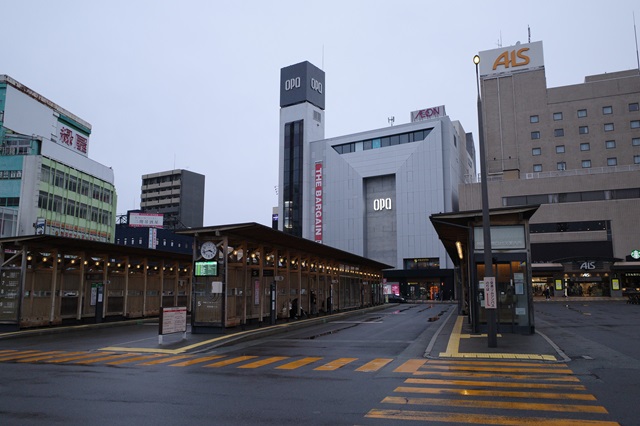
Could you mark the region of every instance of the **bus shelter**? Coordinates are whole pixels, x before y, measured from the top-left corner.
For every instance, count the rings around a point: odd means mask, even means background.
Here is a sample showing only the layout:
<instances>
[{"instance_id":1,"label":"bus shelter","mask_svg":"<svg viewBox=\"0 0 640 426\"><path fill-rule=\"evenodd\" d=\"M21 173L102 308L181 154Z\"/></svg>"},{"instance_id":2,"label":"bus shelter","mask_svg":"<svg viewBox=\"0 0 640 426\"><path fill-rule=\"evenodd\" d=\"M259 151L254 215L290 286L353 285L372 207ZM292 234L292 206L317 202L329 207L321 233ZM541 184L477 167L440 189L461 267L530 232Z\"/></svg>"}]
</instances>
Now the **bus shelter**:
<instances>
[{"instance_id":1,"label":"bus shelter","mask_svg":"<svg viewBox=\"0 0 640 426\"><path fill-rule=\"evenodd\" d=\"M534 321L532 279L529 231L529 220L539 206L524 206L490 209L490 222L493 269L495 278L497 295L497 325L499 333L510 333L531 334L535 332ZM487 332L487 314L484 295L484 278L485 274L482 211L461 212L430 215L430 219L447 251L458 271L456 284L459 296L458 313L468 316L474 333Z\"/></svg>"},{"instance_id":2,"label":"bus shelter","mask_svg":"<svg viewBox=\"0 0 640 426\"><path fill-rule=\"evenodd\" d=\"M10 237L0 239L0 328L9 329L50 326L72 323L97 322L158 316L161 307L190 306L192 266L190 255L124 246L101 242L45 235Z\"/></svg>"},{"instance_id":3,"label":"bus shelter","mask_svg":"<svg viewBox=\"0 0 640 426\"><path fill-rule=\"evenodd\" d=\"M274 324L278 321L313 315L318 315L359 308L383 303L382 272L391 266L309 240L290 235L256 223L244 223L183 230L178 233L194 235L193 268L194 272L193 283L192 333L215 332L216 329L256 323Z\"/></svg>"}]
</instances>

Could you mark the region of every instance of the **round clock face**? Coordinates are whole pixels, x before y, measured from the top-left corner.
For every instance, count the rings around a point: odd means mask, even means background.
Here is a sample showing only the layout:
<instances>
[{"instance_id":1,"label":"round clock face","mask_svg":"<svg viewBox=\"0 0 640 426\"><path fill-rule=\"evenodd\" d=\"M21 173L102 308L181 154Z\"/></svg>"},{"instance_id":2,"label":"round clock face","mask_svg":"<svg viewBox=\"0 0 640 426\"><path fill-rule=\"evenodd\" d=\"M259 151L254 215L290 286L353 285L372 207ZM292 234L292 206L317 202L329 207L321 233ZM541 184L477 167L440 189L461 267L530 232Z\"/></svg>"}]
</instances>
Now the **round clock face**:
<instances>
[{"instance_id":1,"label":"round clock face","mask_svg":"<svg viewBox=\"0 0 640 426\"><path fill-rule=\"evenodd\" d=\"M202 244L201 249L201 253L204 258L208 260L209 259L211 259L216 255L217 251L216 244L210 241L207 241Z\"/></svg>"}]
</instances>

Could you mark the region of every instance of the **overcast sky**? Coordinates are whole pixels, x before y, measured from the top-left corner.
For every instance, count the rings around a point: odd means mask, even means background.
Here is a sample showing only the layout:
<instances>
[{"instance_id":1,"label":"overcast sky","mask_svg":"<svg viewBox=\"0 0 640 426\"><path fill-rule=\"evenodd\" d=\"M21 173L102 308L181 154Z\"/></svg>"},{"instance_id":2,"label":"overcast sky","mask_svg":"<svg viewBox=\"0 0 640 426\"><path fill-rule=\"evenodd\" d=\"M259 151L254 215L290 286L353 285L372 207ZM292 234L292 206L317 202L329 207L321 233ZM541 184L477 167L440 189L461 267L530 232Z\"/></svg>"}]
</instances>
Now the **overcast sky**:
<instances>
[{"instance_id":1,"label":"overcast sky","mask_svg":"<svg viewBox=\"0 0 640 426\"><path fill-rule=\"evenodd\" d=\"M527 27L531 28L531 41L543 41L547 87L582 83L586 75L637 68L633 13L640 22L640 3L636 1L433 1L419 0L369 1L333 0L317 1L91 0L0 0L0 74L6 74L93 125L88 156L114 169L119 215L140 207L141 175L173 169L185 169L206 175L204 226L243 222L259 222L270 226L272 207L277 206L280 68L307 60L326 71L325 137L329 138L388 126L388 118L394 116L396 125L409 122L410 111L445 104L447 114L477 138L475 69L471 59L477 52L528 41Z\"/></svg>"}]
</instances>

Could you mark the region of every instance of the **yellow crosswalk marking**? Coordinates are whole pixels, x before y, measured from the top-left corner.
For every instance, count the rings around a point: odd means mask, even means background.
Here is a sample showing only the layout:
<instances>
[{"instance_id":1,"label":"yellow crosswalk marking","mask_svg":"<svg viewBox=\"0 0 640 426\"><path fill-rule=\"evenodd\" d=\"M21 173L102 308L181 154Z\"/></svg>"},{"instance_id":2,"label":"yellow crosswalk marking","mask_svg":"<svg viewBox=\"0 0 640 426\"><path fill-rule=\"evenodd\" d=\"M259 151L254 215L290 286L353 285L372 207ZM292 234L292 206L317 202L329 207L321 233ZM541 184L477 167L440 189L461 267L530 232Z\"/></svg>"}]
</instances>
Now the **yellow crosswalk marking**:
<instances>
[{"instance_id":1,"label":"yellow crosswalk marking","mask_svg":"<svg viewBox=\"0 0 640 426\"><path fill-rule=\"evenodd\" d=\"M122 364L135 362L148 359L158 358L163 356L165 355L159 354L149 354L145 355L133 354L128 354L129 356L134 355L132 358L127 358L119 360L106 363L106 365L120 365Z\"/></svg>"},{"instance_id":2,"label":"yellow crosswalk marking","mask_svg":"<svg viewBox=\"0 0 640 426\"><path fill-rule=\"evenodd\" d=\"M74 364L85 365L93 364L106 361L109 361L113 359L119 359L127 357L131 356L129 355L131 354L117 354L102 356L96 357L98 358L93 358L82 360L75 361L73 362Z\"/></svg>"},{"instance_id":3,"label":"yellow crosswalk marking","mask_svg":"<svg viewBox=\"0 0 640 426\"><path fill-rule=\"evenodd\" d=\"M428 361L425 359L412 359L405 362L400 366L394 370L394 372L401 373L414 373Z\"/></svg>"},{"instance_id":4,"label":"yellow crosswalk marking","mask_svg":"<svg viewBox=\"0 0 640 426\"><path fill-rule=\"evenodd\" d=\"M295 361L276 367L276 369L289 370L291 370L296 369L301 367L318 361L322 359L322 357L307 357L299 360Z\"/></svg>"},{"instance_id":5,"label":"yellow crosswalk marking","mask_svg":"<svg viewBox=\"0 0 640 426\"><path fill-rule=\"evenodd\" d=\"M51 359L44 362L51 363L60 363L74 361L82 359L89 358L97 357L105 355L113 354L113 352L103 352L87 353L85 352L84 354L71 356L64 356L60 358Z\"/></svg>"},{"instance_id":6,"label":"yellow crosswalk marking","mask_svg":"<svg viewBox=\"0 0 640 426\"><path fill-rule=\"evenodd\" d=\"M465 386L501 387L506 388L521 388L525 386L532 389L562 389L576 391L586 391L585 386L581 385L556 384L546 383L526 383L526 385L521 382L502 382L482 381L460 380L425 379L419 378L409 378L404 382L411 384L438 385Z\"/></svg>"},{"instance_id":7,"label":"yellow crosswalk marking","mask_svg":"<svg viewBox=\"0 0 640 426\"><path fill-rule=\"evenodd\" d=\"M373 372L377 371L393 361L393 359L387 358L378 358L371 361L356 369L355 371L362 372Z\"/></svg>"},{"instance_id":8,"label":"yellow crosswalk marking","mask_svg":"<svg viewBox=\"0 0 640 426\"><path fill-rule=\"evenodd\" d=\"M314 370L323 371L333 371L338 369L358 359L356 358L339 358L337 359L332 361L328 363L321 366L315 368Z\"/></svg>"},{"instance_id":9,"label":"yellow crosswalk marking","mask_svg":"<svg viewBox=\"0 0 640 426\"><path fill-rule=\"evenodd\" d=\"M548 368L544 369L537 367L532 367L528 365L524 365L521 367L482 367L458 365L450 364L452 365L434 365L429 367L436 370L453 371L472 371L476 372L480 371L484 372L491 371L489 372L508 373L534 373L557 374L574 374L570 369L560 368Z\"/></svg>"},{"instance_id":10,"label":"yellow crosswalk marking","mask_svg":"<svg viewBox=\"0 0 640 426\"><path fill-rule=\"evenodd\" d=\"M190 355L176 355L178 356L167 357L161 358L154 360L138 364L138 365L142 365L144 366L162 364L177 360L188 358L192 358L191 357Z\"/></svg>"},{"instance_id":11,"label":"yellow crosswalk marking","mask_svg":"<svg viewBox=\"0 0 640 426\"><path fill-rule=\"evenodd\" d=\"M456 399L452 400L437 398L418 398L396 397L389 396L383 399L382 403L387 403L403 405L415 405L472 408L507 409L521 410L542 411L567 412L609 414L603 406L543 403L516 402L489 400L468 400Z\"/></svg>"},{"instance_id":12,"label":"yellow crosswalk marking","mask_svg":"<svg viewBox=\"0 0 640 426\"><path fill-rule=\"evenodd\" d=\"M210 364L205 365L204 367L216 368L234 364L242 362L248 360L253 359L258 357L256 356L241 356L239 357L231 358L229 359Z\"/></svg>"},{"instance_id":13,"label":"yellow crosswalk marking","mask_svg":"<svg viewBox=\"0 0 640 426\"><path fill-rule=\"evenodd\" d=\"M32 350L28 350L26 351L22 351L16 352L9 354L0 357L0 361L5 361L14 360L31 356L39 354L43 354L52 353L50 352L43 352Z\"/></svg>"},{"instance_id":14,"label":"yellow crosswalk marking","mask_svg":"<svg viewBox=\"0 0 640 426\"><path fill-rule=\"evenodd\" d=\"M256 361L243 365L237 367L237 368L248 369L252 369L257 368L278 362L287 359L289 359L289 357L283 356L273 356L275 357L270 357L262 360Z\"/></svg>"},{"instance_id":15,"label":"yellow crosswalk marking","mask_svg":"<svg viewBox=\"0 0 640 426\"><path fill-rule=\"evenodd\" d=\"M524 380L552 381L557 382L580 382L577 377L569 375L555 375L519 374L495 373L490 372L484 373L466 372L456 371L452 372L448 371L437 371L428 370L424 371L418 371L413 374L417 376L428 376L451 377L485 378L498 378Z\"/></svg>"},{"instance_id":16,"label":"yellow crosswalk marking","mask_svg":"<svg viewBox=\"0 0 640 426\"><path fill-rule=\"evenodd\" d=\"M57 357L61 355L61 354L66 355L71 355L84 354L87 352L57 352L53 353L42 355L44 354L42 354L31 357L26 358L22 358L16 362L25 363L36 362L45 360Z\"/></svg>"},{"instance_id":17,"label":"yellow crosswalk marking","mask_svg":"<svg viewBox=\"0 0 640 426\"><path fill-rule=\"evenodd\" d=\"M588 426L592 425L603 426L619 426L617 422L590 420L558 419L546 418L542 418L490 415L474 413L465 414L461 413L418 411L388 410L373 409L368 412L366 417L371 418L395 420L401 420L441 422L492 425L525 425L548 426Z\"/></svg>"},{"instance_id":18,"label":"yellow crosswalk marking","mask_svg":"<svg viewBox=\"0 0 640 426\"><path fill-rule=\"evenodd\" d=\"M471 389L436 388L401 387L395 388L395 392L417 393L428 394L437 394L441 395L450 394L454 395L495 397L514 398L524 398L533 399L537 398L548 399L568 399L575 400L596 401L595 396L588 394L558 393L544 392L528 392L502 391Z\"/></svg>"},{"instance_id":19,"label":"yellow crosswalk marking","mask_svg":"<svg viewBox=\"0 0 640 426\"><path fill-rule=\"evenodd\" d=\"M222 358L225 356L223 355L216 355L212 356L209 356L197 358L191 360L183 361L178 363L172 364L170 364L170 366L175 367L183 367L205 362L216 359Z\"/></svg>"},{"instance_id":20,"label":"yellow crosswalk marking","mask_svg":"<svg viewBox=\"0 0 640 426\"><path fill-rule=\"evenodd\" d=\"M499 361L478 361L462 360L458 361L444 360L429 360L427 365L462 365L485 366L512 367L517 366L521 366L547 368L568 368L568 365L564 363L551 364L545 363L521 362Z\"/></svg>"}]
</instances>

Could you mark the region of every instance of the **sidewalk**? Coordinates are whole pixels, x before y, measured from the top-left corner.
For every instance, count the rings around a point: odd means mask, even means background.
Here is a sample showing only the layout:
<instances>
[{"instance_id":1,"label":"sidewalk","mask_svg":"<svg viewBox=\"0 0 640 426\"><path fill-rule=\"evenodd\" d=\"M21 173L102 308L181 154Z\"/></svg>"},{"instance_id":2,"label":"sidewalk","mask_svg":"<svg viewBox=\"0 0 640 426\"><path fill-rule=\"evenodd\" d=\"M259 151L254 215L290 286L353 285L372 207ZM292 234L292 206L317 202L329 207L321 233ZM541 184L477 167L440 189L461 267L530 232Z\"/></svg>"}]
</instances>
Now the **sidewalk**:
<instances>
[{"instance_id":1,"label":"sidewalk","mask_svg":"<svg viewBox=\"0 0 640 426\"><path fill-rule=\"evenodd\" d=\"M431 340L425 352L425 357L432 359L499 359L530 360L550 362L566 362L570 360L555 343L540 331L530 335L507 333L497 335L497 347L489 348L487 334L473 334L467 316L458 316L453 308L447 315L442 318L444 322Z\"/></svg>"}]
</instances>

